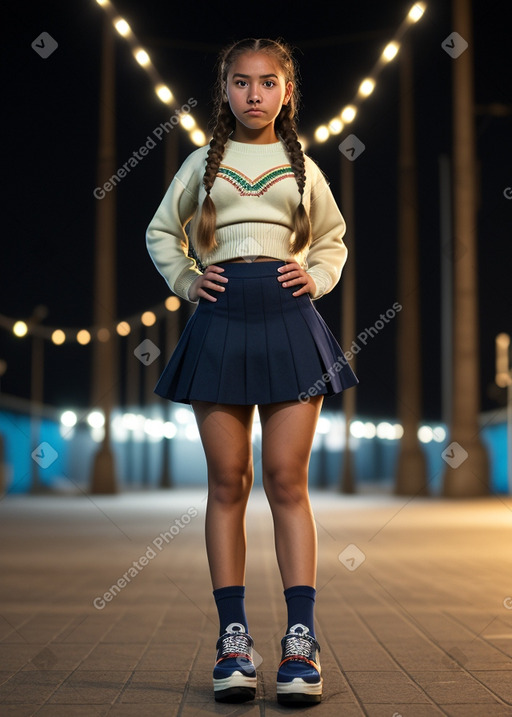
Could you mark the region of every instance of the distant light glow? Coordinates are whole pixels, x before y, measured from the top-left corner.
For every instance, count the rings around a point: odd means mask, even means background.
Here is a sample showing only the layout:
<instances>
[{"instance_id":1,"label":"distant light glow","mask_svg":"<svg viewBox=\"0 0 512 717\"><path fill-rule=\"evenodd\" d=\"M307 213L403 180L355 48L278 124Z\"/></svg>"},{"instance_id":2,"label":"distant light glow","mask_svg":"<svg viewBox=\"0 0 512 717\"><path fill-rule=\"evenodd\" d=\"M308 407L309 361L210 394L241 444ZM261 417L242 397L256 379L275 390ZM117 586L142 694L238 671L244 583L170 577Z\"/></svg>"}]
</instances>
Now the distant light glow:
<instances>
[{"instance_id":1,"label":"distant light glow","mask_svg":"<svg viewBox=\"0 0 512 717\"><path fill-rule=\"evenodd\" d=\"M163 430L163 434L165 438L170 439L174 438L174 437L177 433L177 428L174 423L168 421L164 423Z\"/></svg>"},{"instance_id":2,"label":"distant light glow","mask_svg":"<svg viewBox=\"0 0 512 717\"><path fill-rule=\"evenodd\" d=\"M353 121L357 113L357 108L353 105L348 105L341 111L341 120L345 123L349 123Z\"/></svg>"},{"instance_id":3,"label":"distant light glow","mask_svg":"<svg viewBox=\"0 0 512 717\"><path fill-rule=\"evenodd\" d=\"M333 134L338 134L341 132L343 128L343 124L341 120L337 118L334 118L329 122L328 127L330 133Z\"/></svg>"},{"instance_id":4,"label":"distant light glow","mask_svg":"<svg viewBox=\"0 0 512 717\"><path fill-rule=\"evenodd\" d=\"M395 41L391 41L385 48L382 54L383 59L388 62L394 59L398 52L399 48L399 44Z\"/></svg>"},{"instance_id":5,"label":"distant light glow","mask_svg":"<svg viewBox=\"0 0 512 717\"><path fill-rule=\"evenodd\" d=\"M78 343L82 345L87 345L91 340L91 335L89 331L85 329L82 329L77 332L76 338Z\"/></svg>"},{"instance_id":6,"label":"distant light glow","mask_svg":"<svg viewBox=\"0 0 512 717\"><path fill-rule=\"evenodd\" d=\"M360 83L359 90L358 89L359 94L365 97L369 96L373 91L375 87L375 81L371 78L367 78Z\"/></svg>"},{"instance_id":7,"label":"distant light glow","mask_svg":"<svg viewBox=\"0 0 512 717\"><path fill-rule=\"evenodd\" d=\"M327 126L325 125L321 125L316 129L315 134L315 139L319 142L323 142L327 140L329 136L329 130Z\"/></svg>"},{"instance_id":8,"label":"distant light glow","mask_svg":"<svg viewBox=\"0 0 512 717\"><path fill-rule=\"evenodd\" d=\"M434 438L432 428L429 426L422 426L418 429L418 433L417 433L419 441L426 444L431 442Z\"/></svg>"},{"instance_id":9,"label":"distant light glow","mask_svg":"<svg viewBox=\"0 0 512 717\"><path fill-rule=\"evenodd\" d=\"M118 18L113 21L114 26L117 31L121 36L126 37L131 33L131 29L128 23L122 18Z\"/></svg>"},{"instance_id":10,"label":"distant light glow","mask_svg":"<svg viewBox=\"0 0 512 717\"><path fill-rule=\"evenodd\" d=\"M191 115L187 114L183 114L180 118L180 122L184 129L189 130L193 129L195 127L196 123L194 119Z\"/></svg>"},{"instance_id":11,"label":"distant light glow","mask_svg":"<svg viewBox=\"0 0 512 717\"><path fill-rule=\"evenodd\" d=\"M66 335L64 331L59 329L57 329L52 332L51 339L53 343L57 345L61 345L65 342L66 338Z\"/></svg>"},{"instance_id":12,"label":"distant light glow","mask_svg":"<svg viewBox=\"0 0 512 717\"><path fill-rule=\"evenodd\" d=\"M93 411L88 414L87 418L87 422L91 428L100 428L104 426L105 422L105 418L102 412L98 411Z\"/></svg>"},{"instance_id":13,"label":"distant light glow","mask_svg":"<svg viewBox=\"0 0 512 717\"><path fill-rule=\"evenodd\" d=\"M317 433L325 435L328 434L331 428L331 421L325 416L320 416L318 420L316 429Z\"/></svg>"},{"instance_id":14,"label":"distant light glow","mask_svg":"<svg viewBox=\"0 0 512 717\"><path fill-rule=\"evenodd\" d=\"M169 103L173 100L173 96L169 88L165 85L158 85L155 89L155 91L160 100L165 103Z\"/></svg>"},{"instance_id":15,"label":"distant light glow","mask_svg":"<svg viewBox=\"0 0 512 717\"><path fill-rule=\"evenodd\" d=\"M26 335L28 331L28 327L26 323L22 321L16 321L13 327L13 333L18 337L22 337Z\"/></svg>"},{"instance_id":16,"label":"distant light glow","mask_svg":"<svg viewBox=\"0 0 512 717\"><path fill-rule=\"evenodd\" d=\"M169 296L165 301L165 306L168 311L173 312L177 311L180 307L181 303L179 298L176 296Z\"/></svg>"},{"instance_id":17,"label":"distant light glow","mask_svg":"<svg viewBox=\"0 0 512 717\"><path fill-rule=\"evenodd\" d=\"M424 13L427 5L423 2L416 2L411 8L408 13L408 17L412 22L416 22L421 19Z\"/></svg>"},{"instance_id":18,"label":"distant light glow","mask_svg":"<svg viewBox=\"0 0 512 717\"><path fill-rule=\"evenodd\" d=\"M144 49L140 48L139 48L134 51L134 56L137 62L143 67L147 66L150 62L150 58L148 54Z\"/></svg>"},{"instance_id":19,"label":"distant light glow","mask_svg":"<svg viewBox=\"0 0 512 717\"><path fill-rule=\"evenodd\" d=\"M126 336L130 334L131 330L130 324L126 321L122 321L118 323L116 328L118 335L122 336Z\"/></svg>"},{"instance_id":20,"label":"distant light glow","mask_svg":"<svg viewBox=\"0 0 512 717\"><path fill-rule=\"evenodd\" d=\"M156 316L154 312L150 311L147 311L142 314L141 319L142 324L147 327L154 325L156 322Z\"/></svg>"},{"instance_id":21,"label":"distant light glow","mask_svg":"<svg viewBox=\"0 0 512 717\"><path fill-rule=\"evenodd\" d=\"M77 422L77 415L74 411L66 410L61 415L60 421L63 426L70 427L75 426Z\"/></svg>"},{"instance_id":22,"label":"distant light glow","mask_svg":"<svg viewBox=\"0 0 512 717\"><path fill-rule=\"evenodd\" d=\"M199 129L194 129L190 134L190 138L193 143L197 146L202 146L206 144L206 136L203 131Z\"/></svg>"}]
</instances>

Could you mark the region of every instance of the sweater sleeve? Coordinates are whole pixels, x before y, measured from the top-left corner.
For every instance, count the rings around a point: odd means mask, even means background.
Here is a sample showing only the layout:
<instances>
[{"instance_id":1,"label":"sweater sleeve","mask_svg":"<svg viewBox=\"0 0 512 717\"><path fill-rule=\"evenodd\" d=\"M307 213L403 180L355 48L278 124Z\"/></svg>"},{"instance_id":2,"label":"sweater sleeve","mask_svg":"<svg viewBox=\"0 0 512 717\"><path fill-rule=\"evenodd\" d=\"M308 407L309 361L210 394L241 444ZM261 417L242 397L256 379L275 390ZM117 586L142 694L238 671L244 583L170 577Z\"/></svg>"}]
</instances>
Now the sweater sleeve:
<instances>
[{"instance_id":1,"label":"sweater sleeve","mask_svg":"<svg viewBox=\"0 0 512 717\"><path fill-rule=\"evenodd\" d=\"M326 181L320 170L316 168L313 180L311 192L310 218L312 226L312 238L307 257L307 273L314 279L316 286L316 293L311 298L315 300L328 293L335 287L339 280L348 255L348 250L342 239L346 231L345 221Z\"/></svg>"},{"instance_id":2,"label":"sweater sleeve","mask_svg":"<svg viewBox=\"0 0 512 717\"><path fill-rule=\"evenodd\" d=\"M151 258L157 269L166 281L171 291L187 301L191 301L188 292L193 281L201 274L194 260L188 256L188 238L185 227L197 208L197 191L195 175L190 169L186 162L174 177L146 231L146 245Z\"/></svg>"}]
</instances>

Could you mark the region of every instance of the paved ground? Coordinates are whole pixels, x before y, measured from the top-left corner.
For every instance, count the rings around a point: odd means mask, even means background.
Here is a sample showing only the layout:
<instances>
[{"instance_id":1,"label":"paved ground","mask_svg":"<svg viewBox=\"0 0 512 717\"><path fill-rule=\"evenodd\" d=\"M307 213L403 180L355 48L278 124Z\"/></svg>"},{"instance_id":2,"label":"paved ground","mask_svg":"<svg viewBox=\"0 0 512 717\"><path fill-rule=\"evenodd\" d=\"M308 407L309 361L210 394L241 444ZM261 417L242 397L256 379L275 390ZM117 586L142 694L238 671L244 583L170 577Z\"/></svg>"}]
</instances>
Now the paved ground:
<instances>
[{"instance_id":1,"label":"paved ground","mask_svg":"<svg viewBox=\"0 0 512 717\"><path fill-rule=\"evenodd\" d=\"M277 706L274 682L286 612L274 554L270 514L261 492L252 493L248 518L249 551L246 607L260 660L257 700L245 706L216 704L212 699L211 674L217 626L203 543L204 491L174 491L103 497L6 497L0 503L1 566L0 649L0 712L1 716L93 717L228 715L273 715L301 711ZM512 498L449 502L445 500L313 494L320 549L317 620L325 683L324 702L306 710L316 716L425 717L442 714L457 717L512 715Z\"/></svg>"}]
</instances>

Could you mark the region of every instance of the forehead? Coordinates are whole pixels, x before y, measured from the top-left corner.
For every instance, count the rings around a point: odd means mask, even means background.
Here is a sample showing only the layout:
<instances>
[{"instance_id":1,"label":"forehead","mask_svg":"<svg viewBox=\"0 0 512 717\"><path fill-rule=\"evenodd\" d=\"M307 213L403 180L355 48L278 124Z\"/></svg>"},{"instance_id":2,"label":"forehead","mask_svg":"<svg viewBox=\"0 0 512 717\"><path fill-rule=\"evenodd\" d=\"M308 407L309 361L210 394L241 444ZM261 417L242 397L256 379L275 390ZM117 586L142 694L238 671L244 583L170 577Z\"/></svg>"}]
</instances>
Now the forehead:
<instances>
[{"instance_id":1,"label":"forehead","mask_svg":"<svg viewBox=\"0 0 512 717\"><path fill-rule=\"evenodd\" d=\"M242 74L252 76L256 76L272 74L283 76L283 70L278 60L272 55L268 53L260 51L257 52L249 51L239 56L230 66L228 72L228 76L232 76L235 74Z\"/></svg>"}]
</instances>

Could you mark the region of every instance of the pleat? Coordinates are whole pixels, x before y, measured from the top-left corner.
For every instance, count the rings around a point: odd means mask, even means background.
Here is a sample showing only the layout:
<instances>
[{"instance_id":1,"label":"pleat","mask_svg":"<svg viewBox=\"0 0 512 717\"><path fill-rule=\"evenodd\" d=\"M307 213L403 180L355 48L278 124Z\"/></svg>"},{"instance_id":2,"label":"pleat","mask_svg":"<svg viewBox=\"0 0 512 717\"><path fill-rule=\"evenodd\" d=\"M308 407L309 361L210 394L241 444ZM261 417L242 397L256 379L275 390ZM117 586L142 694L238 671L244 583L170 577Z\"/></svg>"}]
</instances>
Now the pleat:
<instances>
[{"instance_id":1,"label":"pleat","mask_svg":"<svg viewBox=\"0 0 512 717\"><path fill-rule=\"evenodd\" d=\"M299 400L300 395L312 388L318 393L332 395L358 383L337 341L307 295L293 297L294 288L285 289L277 280L277 269L283 262L224 265L228 282L226 291L219 294L216 302L200 301L193 316L189 320L174 352L155 389L160 396L182 403L198 400L239 405L254 405ZM321 379L328 372L329 382Z\"/></svg>"}]
</instances>

